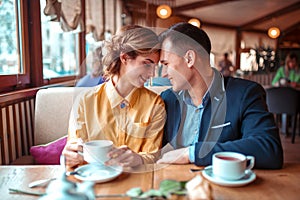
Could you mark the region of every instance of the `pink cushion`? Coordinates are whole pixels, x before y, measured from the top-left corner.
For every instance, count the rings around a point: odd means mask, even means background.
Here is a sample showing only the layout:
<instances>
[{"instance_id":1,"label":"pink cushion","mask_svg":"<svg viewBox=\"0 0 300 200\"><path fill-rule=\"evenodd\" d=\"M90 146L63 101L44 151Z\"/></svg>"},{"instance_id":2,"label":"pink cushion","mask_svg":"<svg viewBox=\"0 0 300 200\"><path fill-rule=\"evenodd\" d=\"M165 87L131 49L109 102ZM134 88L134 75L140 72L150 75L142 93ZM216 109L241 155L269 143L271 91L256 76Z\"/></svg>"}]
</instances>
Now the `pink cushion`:
<instances>
[{"instance_id":1,"label":"pink cushion","mask_svg":"<svg viewBox=\"0 0 300 200\"><path fill-rule=\"evenodd\" d=\"M34 158L37 164L49 164L51 165L60 164L60 156L67 141L67 136L62 137L54 141L44 145L31 146L30 151L31 154Z\"/></svg>"}]
</instances>

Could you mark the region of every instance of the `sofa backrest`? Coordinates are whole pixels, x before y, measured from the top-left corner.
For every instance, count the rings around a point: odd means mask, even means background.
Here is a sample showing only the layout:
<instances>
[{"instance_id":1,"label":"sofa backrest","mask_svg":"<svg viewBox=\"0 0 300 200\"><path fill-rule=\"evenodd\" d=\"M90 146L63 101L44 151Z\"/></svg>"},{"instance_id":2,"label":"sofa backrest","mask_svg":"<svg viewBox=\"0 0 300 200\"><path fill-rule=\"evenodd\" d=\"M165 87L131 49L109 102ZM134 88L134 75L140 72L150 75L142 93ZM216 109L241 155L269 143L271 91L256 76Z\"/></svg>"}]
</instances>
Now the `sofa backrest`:
<instances>
[{"instance_id":1,"label":"sofa backrest","mask_svg":"<svg viewBox=\"0 0 300 200\"><path fill-rule=\"evenodd\" d=\"M91 87L52 87L54 88L41 89L37 92L35 105L34 134L35 137L34 140L35 145L44 144L55 140L63 136L67 135L68 129L69 117L71 110L72 106L77 95L84 91L93 88ZM151 90L159 94L163 91L170 87L158 86L154 86L152 87L147 87Z\"/></svg>"},{"instance_id":2,"label":"sofa backrest","mask_svg":"<svg viewBox=\"0 0 300 200\"><path fill-rule=\"evenodd\" d=\"M57 139L67 134L68 129L69 117L72 106L76 96L83 91L89 89L84 87L52 87L54 88L41 89L37 92L36 99L35 107L34 132L35 139L34 141L35 145L44 144Z\"/></svg>"}]
</instances>

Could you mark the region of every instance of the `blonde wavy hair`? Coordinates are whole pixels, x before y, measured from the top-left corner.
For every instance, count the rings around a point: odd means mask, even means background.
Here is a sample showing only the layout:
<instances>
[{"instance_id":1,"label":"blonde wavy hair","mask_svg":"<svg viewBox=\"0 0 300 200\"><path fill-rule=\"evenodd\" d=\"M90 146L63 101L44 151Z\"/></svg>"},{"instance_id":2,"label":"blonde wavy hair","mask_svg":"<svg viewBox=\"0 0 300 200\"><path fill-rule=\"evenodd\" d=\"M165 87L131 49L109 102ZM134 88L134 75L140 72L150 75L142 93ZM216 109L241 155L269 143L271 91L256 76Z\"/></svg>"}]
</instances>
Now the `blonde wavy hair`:
<instances>
[{"instance_id":1,"label":"blonde wavy hair","mask_svg":"<svg viewBox=\"0 0 300 200\"><path fill-rule=\"evenodd\" d=\"M154 53L160 52L160 43L157 34L151 30L147 28L141 26L135 25L129 25L121 28L109 41L105 41L104 48L106 52L103 58L104 72L104 77L108 79L114 75L119 75L121 63L120 56L121 53L128 54L129 58L134 59L140 55L148 55Z\"/></svg>"}]
</instances>

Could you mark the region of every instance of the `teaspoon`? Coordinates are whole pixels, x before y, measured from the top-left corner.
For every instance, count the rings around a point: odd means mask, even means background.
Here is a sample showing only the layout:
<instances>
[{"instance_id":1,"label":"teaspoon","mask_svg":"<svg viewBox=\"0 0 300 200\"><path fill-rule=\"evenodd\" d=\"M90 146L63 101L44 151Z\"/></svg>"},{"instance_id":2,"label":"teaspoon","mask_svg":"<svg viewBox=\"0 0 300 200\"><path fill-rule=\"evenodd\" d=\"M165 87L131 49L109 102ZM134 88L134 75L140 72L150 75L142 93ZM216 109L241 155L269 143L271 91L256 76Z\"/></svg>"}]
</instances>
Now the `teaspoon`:
<instances>
[{"instance_id":1,"label":"teaspoon","mask_svg":"<svg viewBox=\"0 0 300 200\"><path fill-rule=\"evenodd\" d=\"M50 178L46 179L43 179L35 181L32 182L28 184L29 189L30 188L39 187L45 187L52 181L56 179L57 178Z\"/></svg>"}]
</instances>

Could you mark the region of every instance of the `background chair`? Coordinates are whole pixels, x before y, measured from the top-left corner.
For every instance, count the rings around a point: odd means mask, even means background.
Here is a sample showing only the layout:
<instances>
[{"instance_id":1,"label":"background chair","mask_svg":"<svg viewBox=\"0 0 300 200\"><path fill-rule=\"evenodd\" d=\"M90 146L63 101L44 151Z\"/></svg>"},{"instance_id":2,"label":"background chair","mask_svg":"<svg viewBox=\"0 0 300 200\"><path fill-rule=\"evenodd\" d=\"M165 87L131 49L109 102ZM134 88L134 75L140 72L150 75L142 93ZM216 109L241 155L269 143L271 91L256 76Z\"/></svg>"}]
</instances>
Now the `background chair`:
<instances>
[{"instance_id":1,"label":"background chair","mask_svg":"<svg viewBox=\"0 0 300 200\"><path fill-rule=\"evenodd\" d=\"M269 111L275 114L279 115L284 116L282 119L282 128L285 129L281 131L289 130L288 129L288 125L287 118L289 117L291 118L292 126L292 142L293 144L295 140L296 130L297 116L300 110L300 91L290 87L273 87L271 88L267 88L266 91L266 100L268 107ZM277 121L278 123L278 119L277 117Z\"/></svg>"}]
</instances>

